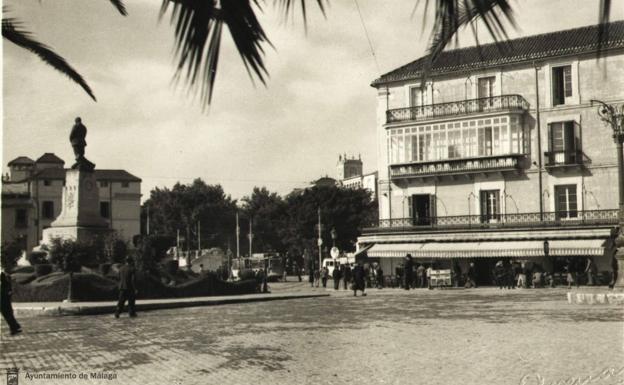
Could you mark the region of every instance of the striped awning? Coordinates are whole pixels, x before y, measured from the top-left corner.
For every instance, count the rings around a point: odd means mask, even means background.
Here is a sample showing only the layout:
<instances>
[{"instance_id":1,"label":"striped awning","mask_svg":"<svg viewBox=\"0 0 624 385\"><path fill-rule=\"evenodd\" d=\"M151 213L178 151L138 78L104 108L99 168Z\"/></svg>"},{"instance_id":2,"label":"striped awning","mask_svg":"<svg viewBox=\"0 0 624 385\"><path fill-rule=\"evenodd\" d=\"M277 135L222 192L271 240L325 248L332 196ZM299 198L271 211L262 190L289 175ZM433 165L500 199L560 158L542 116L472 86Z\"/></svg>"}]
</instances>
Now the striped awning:
<instances>
[{"instance_id":1,"label":"striped awning","mask_svg":"<svg viewBox=\"0 0 624 385\"><path fill-rule=\"evenodd\" d=\"M512 257L516 258L533 257L544 257L544 241L530 240L532 241L484 242L439 242L417 243L397 243L389 244L377 243L367 252L369 257L385 258L390 257L403 257L409 253L415 258L466 258L489 257ZM600 256L604 254L604 239L591 239L589 240L549 240L549 256Z\"/></svg>"}]
</instances>

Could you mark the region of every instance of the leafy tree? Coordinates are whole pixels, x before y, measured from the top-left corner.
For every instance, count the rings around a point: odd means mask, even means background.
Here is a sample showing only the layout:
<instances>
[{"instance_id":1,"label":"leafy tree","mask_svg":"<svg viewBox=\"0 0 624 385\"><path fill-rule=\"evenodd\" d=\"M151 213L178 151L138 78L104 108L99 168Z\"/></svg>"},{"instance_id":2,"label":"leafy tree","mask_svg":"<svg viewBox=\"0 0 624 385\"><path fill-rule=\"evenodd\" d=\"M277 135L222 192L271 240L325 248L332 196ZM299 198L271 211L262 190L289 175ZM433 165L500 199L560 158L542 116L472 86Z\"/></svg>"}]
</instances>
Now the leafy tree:
<instances>
[{"instance_id":1,"label":"leafy tree","mask_svg":"<svg viewBox=\"0 0 624 385\"><path fill-rule=\"evenodd\" d=\"M370 193L367 189L353 189L334 186L316 186L305 190L292 193L286 197L288 219L288 225L284 227L283 237L288 249L293 253L300 253L306 248L313 253L318 249L316 242L318 235L318 211L320 207L322 227L321 236L324 245L332 246L331 229L335 228L337 233L336 246L342 250L353 251L358 237L361 233L362 229L370 224L377 210L377 202L371 200Z\"/></svg>"},{"instance_id":2,"label":"leafy tree","mask_svg":"<svg viewBox=\"0 0 624 385\"><path fill-rule=\"evenodd\" d=\"M242 199L243 205L243 213L247 220L252 217L254 238L254 250L259 251L285 251L285 246L282 237L283 230L287 225L286 217L287 209L285 201L275 192L271 193L265 187L259 188L255 186L251 195ZM246 235L243 228L240 235ZM246 245L246 242L241 242L242 245Z\"/></svg>"},{"instance_id":3,"label":"leafy tree","mask_svg":"<svg viewBox=\"0 0 624 385\"><path fill-rule=\"evenodd\" d=\"M178 230L185 238L185 245L187 249L196 249L198 245L198 222L200 226L202 248L227 245L228 239L234 239L236 201L226 194L220 185L208 185L200 179L196 179L190 184L183 184L177 183L171 188L156 188L150 192L150 197L143 205L144 219L149 206L150 220L150 233L167 237L174 240Z\"/></svg>"},{"instance_id":4,"label":"leafy tree","mask_svg":"<svg viewBox=\"0 0 624 385\"><path fill-rule=\"evenodd\" d=\"M264 47L271 44L269 39L256 16L257 12L262 10L262 0L162 0L160 14L161 18L171 9L171 24L174 25L176 66L175 78L185 77L188 88L200 92L203 107L210 103L217 73L223 29L227 27L250 77L256 76L264 85L267 72L264 63ZM508 20L514 27L513 8L508 0L418 0L415 7L424 2L424 18L428 14L429 4L434 3L435 17L431 29L428 57L424 67L423 77L427 76L428 70L461 28L471 25L475 20L482 20L490 34L497 42L508 38L503 20ZM69 77L78 84L95 100L93 93L82 77L67 62L48 47L34 39L30 33L22 28L20 22L13 18L8 18L3 15L2 28L3 37L17 45L34 53L51 66ZM599 46L608 33L607 24L609 20L612 1L602 0L599 6L599 21L603 27L598 36ZM296 0L277 0L273 1L287 17L293 12ZM122 15L126 15L126 10L122 0L109 0ZM313 0L323 14L330 0ZM304 26L307 15L307 0L300 0ZM478 44L477 31L473 29ZM3 7L3 14L8 10Z\"/></svg>"},{"instance_id":5,"label":"leafy tree","mask_svg":"<svg viewBox=\"0 0 624 385\"><path fill-rule=\"evenodd\" d=\"M81 266L90 266L96 263L95 253L96 243L89 244L79 242L69 239L53 238L50 242L50 244L43 247L48 251L49 261L59 269L64 272L72 272L79 271Z\"/></svg>"},{"instance_id":6,"label":"leafy tree","mask_svg":"<svg viewBox=\"0 0 624 385\"><path fill-rule=\"evenodd\" d=\"M22 250L19 243L15 241L11 242L3 242L0 247L1 265L3 269L10 271L16 267L18 259L19 259L22 253Z\"/></svg>"}]
</instances>

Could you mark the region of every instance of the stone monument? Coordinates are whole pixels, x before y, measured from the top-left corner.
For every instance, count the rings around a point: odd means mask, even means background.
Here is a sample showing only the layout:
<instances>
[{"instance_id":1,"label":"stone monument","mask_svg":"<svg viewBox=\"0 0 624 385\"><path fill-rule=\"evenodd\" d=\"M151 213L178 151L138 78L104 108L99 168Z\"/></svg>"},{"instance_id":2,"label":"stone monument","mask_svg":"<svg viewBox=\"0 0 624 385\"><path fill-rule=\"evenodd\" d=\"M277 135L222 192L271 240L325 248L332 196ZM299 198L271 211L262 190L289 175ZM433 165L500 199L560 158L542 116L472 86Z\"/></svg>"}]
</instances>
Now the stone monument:
<instances>
[{"instance_id":1,"label":"stone monument","mask_svg":"<svg viewBox=\"0 0 624 385\"><path fill-rule=\"evenodd\" d=\"M99 191L94 172L95 165L85 158L86 136L87 130L78 116L71 131L70 142L73 148L76 162L66 172L65 183L62 194L62 210L60 214L50 227L43 230L42 238L42 244L49 244L51 239L55 238L70 239L81 242L87 242L98 236L107 234L111 231L108 224L100 215Z\"/></svg>"}]
</instances>

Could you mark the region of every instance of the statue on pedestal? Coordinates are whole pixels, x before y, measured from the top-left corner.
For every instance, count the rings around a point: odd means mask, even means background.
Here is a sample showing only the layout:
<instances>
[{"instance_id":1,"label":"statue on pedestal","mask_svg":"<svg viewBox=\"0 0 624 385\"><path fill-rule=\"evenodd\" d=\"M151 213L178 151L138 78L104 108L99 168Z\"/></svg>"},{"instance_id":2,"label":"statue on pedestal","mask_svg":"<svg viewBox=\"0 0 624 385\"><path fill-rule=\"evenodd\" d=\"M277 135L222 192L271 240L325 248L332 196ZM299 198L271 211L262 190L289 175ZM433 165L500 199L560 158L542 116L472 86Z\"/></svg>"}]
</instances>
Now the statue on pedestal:
<instances>
[{"instance_id":1,"label":"statue on pedestal","mask_svg":"<svg viewBox=\"0 0 624 385\"><path fill-rule=\"evenodd\" d=\"M86 126L83 125L80 117L77 117L71 131L69 139L73 149L75 157L76 163L73 164L71 168L76 170L87 171L93 171L96 165L89 161L84 157L85 149L87 144L85 138L86 138L87 130Z\"/></svg>"}]
</instances>

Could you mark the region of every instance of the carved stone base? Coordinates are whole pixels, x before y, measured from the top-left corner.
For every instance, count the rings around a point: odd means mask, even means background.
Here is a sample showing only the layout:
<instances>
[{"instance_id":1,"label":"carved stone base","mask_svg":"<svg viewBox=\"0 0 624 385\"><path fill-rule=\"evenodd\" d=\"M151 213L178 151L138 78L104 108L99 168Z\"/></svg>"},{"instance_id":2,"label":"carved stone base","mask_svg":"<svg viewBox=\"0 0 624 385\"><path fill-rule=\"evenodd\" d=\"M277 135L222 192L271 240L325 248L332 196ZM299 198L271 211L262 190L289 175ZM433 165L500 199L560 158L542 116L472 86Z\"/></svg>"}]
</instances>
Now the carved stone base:
<instances>
[{"instance_id":1,"label":"carved stone base","mask_svg":"<svg viewBox=\"0 0 624 385\"><path fill-rule=\"evenodd\" d=\"M108 228L96 227L89 227L72 226L68 227L51 227L43 230L42 241L41 243L48 246L53 238L70 239L82 243L88 243L100 237L104 237L110 235L113 230Z\"/></svg>"}]
</instances>

